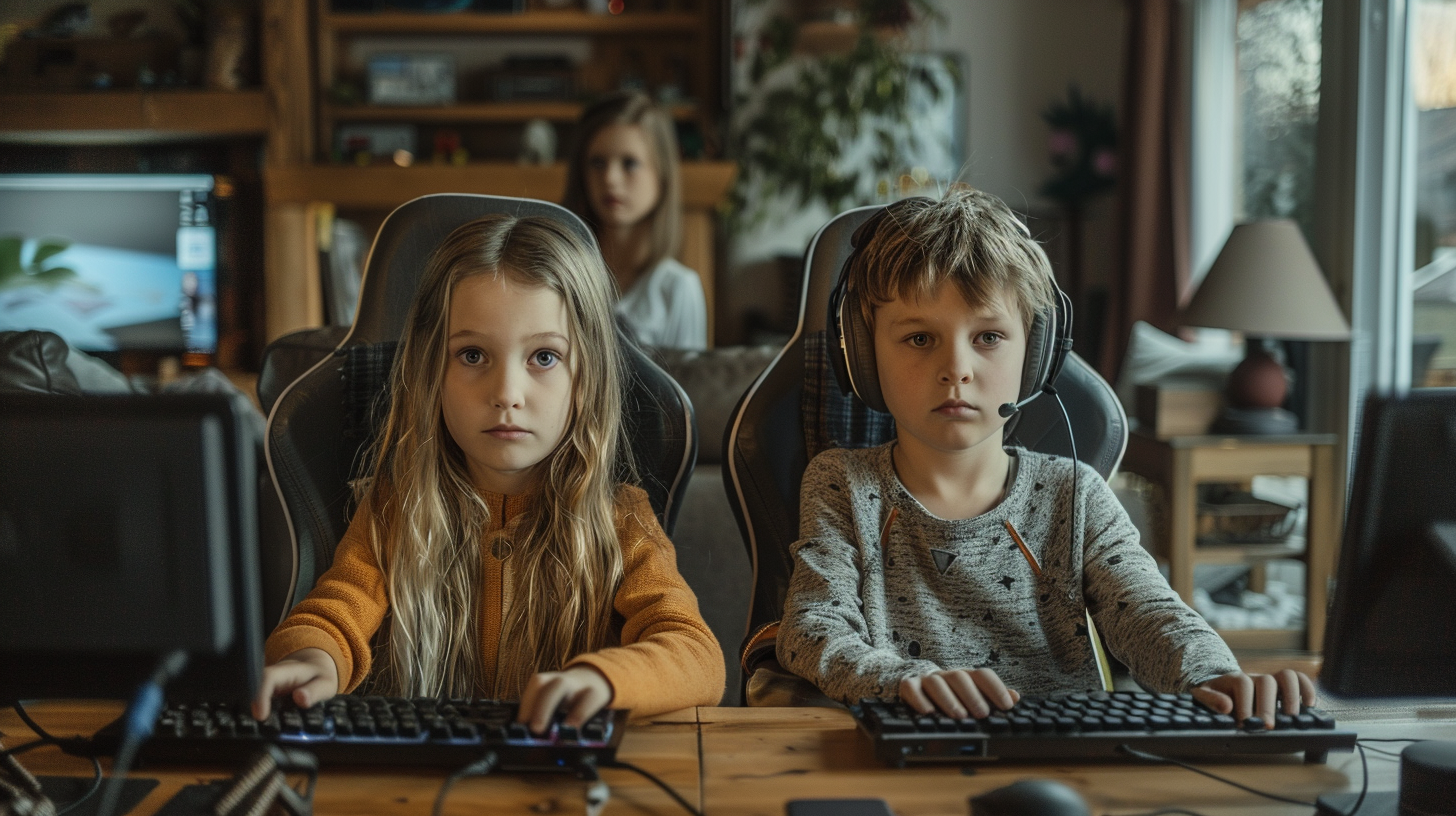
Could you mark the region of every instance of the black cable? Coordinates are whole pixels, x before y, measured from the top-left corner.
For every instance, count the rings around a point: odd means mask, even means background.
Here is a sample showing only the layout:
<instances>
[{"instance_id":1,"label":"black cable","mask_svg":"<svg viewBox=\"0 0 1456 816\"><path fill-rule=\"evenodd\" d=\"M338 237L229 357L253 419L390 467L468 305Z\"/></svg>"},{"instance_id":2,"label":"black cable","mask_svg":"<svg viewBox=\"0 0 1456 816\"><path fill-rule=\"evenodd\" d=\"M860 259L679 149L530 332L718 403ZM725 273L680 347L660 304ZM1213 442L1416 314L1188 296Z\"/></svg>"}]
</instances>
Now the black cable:
<instances>
[{"instance_id":1,"label":"black cable","mask_svg":"<svg viewBox=\"0 0 1456 816\"><path fill-rule=\"evenodd\" d=\"M94 774L92 785L82 796L57 810L55 816L61 816L77 808L95 794L102 787L103 773L99 760L94 756L90 758L93 764Z\"/></svg>"},{"instance_id":2,"label":"black cable","mask_svg":"<svg viewBox=\"0 0 1456 816\"><path fill-rule=\"evenodd\" d=\"M114 816L118 807L125 778L142 744L151 734L158 716L164 705L163 688L185 668L188 659L186 651L174 650L161 657L148 680L139 687L123 716L123 738L112 764L112 774L106 784L96 816Z\"/></svg>"},{"instance_id":3,"label":"black cable","mask_svg":"<svg viewBox=\"0 0 1456 816\"><path fill-rule=\"evenodd\" d=\"M21 701L15 701L13 708L19 717L24 723L28 727L38 736L44 739L57 739L31 718Z\"/></svg>"},{"instance_id":4,"label":"black cable","mask_svg":"<svg viewBox=\"0 0 1456 816\"><path fill-rule=\"evenodd\" d=\"M15 747L10 749L0 750L0 759L18 755L29 751L39 747L50 745L58 745L62 742L54 738L41 738Z\"/></svg>"},{"instance_id":5,"label":"black cable","mask_svg":"<svg viewBox=\"0 0 1456 816\"><path fill-rule=\"evenodd\" d=\"M1362 784L1360 792L1354 805L1346 816L1356 816L1366 797L1369 781L1368 763L1366 757L1365 749L1357 739L1356 747L1359 751L1362 763Z\"/></svg>"},{"instance_id":6,"label":"black cable","mask_svg":"<svg viewBox=\"0 0 1456 816\"><path fill-rule=\"evenodd\" d=\"M630 763L619 760L615 760L600 767L619 768L629 770L638 774L656 785L664 791L685 810L694 816L702 816L701 812L694 807L676 791L659 778L644 769Z\"/></svg>"},{"instance_id":7,"label":"black cable","mask_svg":"<svg viewBox=\"0 0 1456 816\"><path fill-rule=\"evenodd\" d=\"M1262 797L1277 801L1309 807L1317 807L1316 803L1307 801L1290 798L1262 791L1205 770L1179 760L1141 751L1123 743L1118 749L1137 758L1149 761L1172 764L1231 786Z\"/></svg>"},{"instance_id":8,"label":"black cable","mask_svg":"<svg viewBox=\"0 0 1456 816\"><path fill-rule=\"evenodd\" d=\"M432 816L440 816L443 810L443 806L449 790L456 782L468 777L489 775L495 768L498 761L496 752L488 752L479 759L461 768L450 775L443 783L436 797L432 811Z\"/></svg>"},{"instance_id":9,"label":"black cable","mask_svg":"<svg viewBox=\"0 0 1456 816\"><path fill-rule=\"evenodd\" d=\"M1168 808L1146 813L1132 814L1128 816L1168 816L1171 814L1182 814L1182 816L1205 816L1204 814L1194 811L1182 808Z\"/></svg>"}]
</instances>

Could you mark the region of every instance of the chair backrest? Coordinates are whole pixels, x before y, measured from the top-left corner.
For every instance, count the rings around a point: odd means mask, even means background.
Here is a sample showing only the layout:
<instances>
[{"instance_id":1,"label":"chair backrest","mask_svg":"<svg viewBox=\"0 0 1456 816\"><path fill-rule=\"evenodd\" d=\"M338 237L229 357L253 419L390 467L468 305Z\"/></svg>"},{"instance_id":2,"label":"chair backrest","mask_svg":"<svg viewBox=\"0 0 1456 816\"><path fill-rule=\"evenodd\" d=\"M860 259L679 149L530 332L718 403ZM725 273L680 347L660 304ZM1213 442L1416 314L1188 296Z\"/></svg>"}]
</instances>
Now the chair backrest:
<instances>
[{"instance_id":1,"label":"chair backrest","mask_svg":"<svg viewBox=\"0 0 1456 816\"><path fill-rule=\"evenodd\" d=\"M420 277L432 252L454 228L485 215L547 216L564 222L593 247L596 238L576 215L558 205L536 200L468 194L439 194L414 199L393 211L381 226L366 263L355 320L336 348L281 390L270 412L265 450L291 539L293 563L282 609L266 610L279 617L304 597L331 563L334 549L346 529L354 506L349 482L358 476L362 453L384 413L389 367ZM697 451L697 432L690 401L682 389L618 329L628 369L624 411L632 463L664 530L671 533Z\"/></svg>"},{"instance_id":2,"label":"chair backrest","mask_svg":"<svg viewBox=\"0 0 1456 816\"><path fill-rule=\"evenodd\" d=\"M880 208L866 206L837 215L814 236L806 254L797 330L783 349L743 395L725 432L723 480L753 567L753 588L748 633L780 618L792 565L788 547L799 537L799 482L810 458L825 446L873 446L893 438L891 418L841 394L828 367L827 354L834 351L825 337L830 295L851 249L850 236ZM1077 458L1093 466L1106 479L1115 472L1127 444L1127 419L1113 389L1088 365L1073 352L1055 382L1071 422ZM1055 399L1044 397L1026 404L1008 442L1041 452L1070 456L1072 449L1062 412Z\"/></svg>"}]
</instances>

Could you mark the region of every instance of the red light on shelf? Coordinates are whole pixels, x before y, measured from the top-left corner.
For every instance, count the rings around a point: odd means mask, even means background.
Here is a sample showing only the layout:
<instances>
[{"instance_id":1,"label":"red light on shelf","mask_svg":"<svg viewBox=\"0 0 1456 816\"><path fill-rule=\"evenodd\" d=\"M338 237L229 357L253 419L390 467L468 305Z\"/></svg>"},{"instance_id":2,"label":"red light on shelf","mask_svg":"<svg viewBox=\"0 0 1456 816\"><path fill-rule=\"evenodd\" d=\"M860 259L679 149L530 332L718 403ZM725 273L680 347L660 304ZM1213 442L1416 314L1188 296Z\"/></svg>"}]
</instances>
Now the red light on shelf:
<instances>
[{"instance_id":1,"label":"red light on shelf","mask_svg":"<svg viewBox=\"0 0 1456 816\"><path fill-rule=\"evenodd\" d=\"M611 14L616 15L623 13L625 6L624 0L611 0L608 4L608 10Z\"/></svg>"}]
</instances>

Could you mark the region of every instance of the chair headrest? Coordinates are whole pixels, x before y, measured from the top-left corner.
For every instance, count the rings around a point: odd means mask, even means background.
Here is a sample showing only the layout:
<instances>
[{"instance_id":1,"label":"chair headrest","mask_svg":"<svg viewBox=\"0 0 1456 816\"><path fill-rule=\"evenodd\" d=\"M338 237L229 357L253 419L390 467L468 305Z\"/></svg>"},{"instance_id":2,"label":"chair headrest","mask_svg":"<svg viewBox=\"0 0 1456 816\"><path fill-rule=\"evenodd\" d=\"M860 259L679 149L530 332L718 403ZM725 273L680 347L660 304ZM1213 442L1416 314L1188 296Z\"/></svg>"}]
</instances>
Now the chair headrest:
<instances>
[{"instance_id":1,"label":"chair headrest","mask_svg":"<svg viewBox=\"0 0 1456 816\"><path fill-rule=\"evenodd\" d=\"M487 195L450 193L424 196L407 202L394 210L382 224L366 261L356 317L345 344L395 341L399 339L421 276L433 252L454 229L479 217L503 213L519 217L542 216L553 218L565 224L590 246L596 247L596 237L578 216L559 205L539 200Z\"/></svg>"}]
</instances>

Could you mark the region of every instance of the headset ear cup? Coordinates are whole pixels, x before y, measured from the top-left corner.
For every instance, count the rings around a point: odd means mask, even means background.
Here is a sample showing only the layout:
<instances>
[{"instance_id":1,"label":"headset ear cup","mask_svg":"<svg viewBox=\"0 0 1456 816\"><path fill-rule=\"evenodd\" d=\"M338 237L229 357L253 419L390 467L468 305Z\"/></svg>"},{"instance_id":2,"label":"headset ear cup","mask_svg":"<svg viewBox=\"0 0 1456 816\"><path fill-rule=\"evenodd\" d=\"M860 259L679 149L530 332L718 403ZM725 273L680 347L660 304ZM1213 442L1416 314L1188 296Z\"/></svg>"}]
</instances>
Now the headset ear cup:
<instances>
[{"instance_id":1,"label":"headset ear cup","mask_svg":"<svg viewBox=\"0 0 1456 816\"><path fill-rule=\"evenodd\" d=\"M870 408L884 413L887 409L879 383L873 335L864 318L858 303L855 299L847 297L841 310L845 324L845 363L852 380L854 393Z\"/></svg>"},{"instance_id":2,"label":"headset ear cup","mask_svg":"<svg viewBox=\"0 0 1456 816\"><path fill-rule=\"evenodd\" d=\"M826 344L828 347L826 351L834 378L841 392L846 395L854 393L854 389L846 363L846 352L841 345L844 334L841 318L841 302L845 293L837 289L831 296Z\"/></svg>"},{"instance_id":3,"label":"headset ear cup","mask_svg":"<svg viewBox=\"0 0 1456 816\"><path fill-rule=\"evenodd\" d=\"M1044 388L1049 365L1050 353L1054 344L1051 334L1052 324L1056 320L1045 311L1037 313L1028 332L1027 342L1020 389L1017 399L1018 403Z\"/></svg>"}]
</instances>

